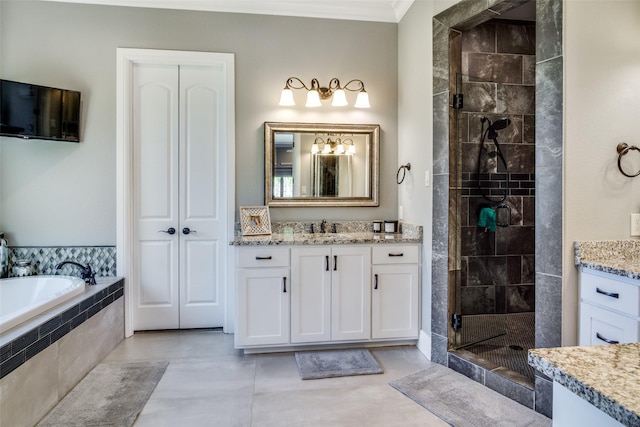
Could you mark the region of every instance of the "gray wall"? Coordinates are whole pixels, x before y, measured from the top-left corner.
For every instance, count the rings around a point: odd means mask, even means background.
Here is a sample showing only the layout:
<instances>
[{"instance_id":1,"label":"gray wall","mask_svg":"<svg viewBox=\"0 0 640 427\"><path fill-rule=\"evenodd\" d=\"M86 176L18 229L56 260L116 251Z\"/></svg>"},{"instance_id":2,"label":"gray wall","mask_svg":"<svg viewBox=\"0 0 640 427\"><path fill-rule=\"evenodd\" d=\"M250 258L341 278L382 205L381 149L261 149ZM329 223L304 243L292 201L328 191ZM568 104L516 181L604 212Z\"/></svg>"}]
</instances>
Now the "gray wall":
<instances>
[{"instance_id":1,"label":"gray wall","mask_svg":"<svg viewBox=\"0 0 640 427\"><path fill-rule=\"evenodd\" d=\"M379 208L271 208L271 220L316 219L388 219L397 217L397 187L395 180L397 157L397 28L397 24L268 16L100 6L32 1L4 0L0 3L0 48L2 53L1 78L79 90L83 97L82 142L78 144L37 141L24 142L13 138L2 138L0 148L0 229L6 231L11 245L114 245L116 232L115 120L116 86L116 47L225 52L235 53L236 74L236 205L263 205L263 147L262 124L266 121L376 123L381 125L381 203ZM363 79L370 96L372 108L367 110L331 108L328 104L318 109L278 107L279 94L289 76L298 76L308 84L314 76L326 85L333 76L345 83L352 78ZM303 94L299 92L297 100L303 103Z\"/></svg>"}]
</instances>

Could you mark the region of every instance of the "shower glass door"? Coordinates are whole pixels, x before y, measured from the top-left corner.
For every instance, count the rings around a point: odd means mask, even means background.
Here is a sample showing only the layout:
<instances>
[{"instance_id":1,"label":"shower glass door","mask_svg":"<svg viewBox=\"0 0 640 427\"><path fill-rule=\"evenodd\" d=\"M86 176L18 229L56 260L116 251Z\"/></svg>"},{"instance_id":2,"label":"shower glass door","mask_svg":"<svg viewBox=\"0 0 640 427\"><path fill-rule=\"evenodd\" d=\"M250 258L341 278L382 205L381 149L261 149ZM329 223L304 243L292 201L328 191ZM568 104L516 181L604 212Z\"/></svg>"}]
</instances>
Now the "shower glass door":
<instances>
[{"instance_id":1,"label":"shower glass door","mask_svg":"<svg viewBox=\"0 0 640 427\"><path fill-rule=\"evenodd\" d=\"M456 80L453 111L454 125L452 129L450 195L451 261L450 268L455 273L450 276L455 282L454 291L455 312L452 317L452 328L454 332L454 349L464 348L506 334L506 320L509 240L506 231L511 221L510 214L508 159L508 143L512 126L507 106L507 89L504 85L461 74L457 74Z\"/></svg>"}]
</instances>

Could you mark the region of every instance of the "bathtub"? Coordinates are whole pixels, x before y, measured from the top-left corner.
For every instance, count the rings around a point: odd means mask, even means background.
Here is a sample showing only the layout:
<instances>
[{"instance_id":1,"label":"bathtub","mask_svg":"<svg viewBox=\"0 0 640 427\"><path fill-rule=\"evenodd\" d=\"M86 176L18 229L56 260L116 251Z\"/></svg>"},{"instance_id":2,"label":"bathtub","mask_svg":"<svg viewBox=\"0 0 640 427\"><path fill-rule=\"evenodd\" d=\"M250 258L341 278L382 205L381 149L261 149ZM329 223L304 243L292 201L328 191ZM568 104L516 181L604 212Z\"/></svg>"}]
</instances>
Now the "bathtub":
<instances>
[{"instance_id":1,"label":"bathtub","mask_svg":"<svg viewBox=\"0 0 640 427\"><path fill-rule=\"evenodd\" d=\"M83 280L77 277L67 276L46 276L34 276L4 279L0 279L0 332L3 332L68 300L84 292L85 284Z\"/></svg>"}]
</instances>

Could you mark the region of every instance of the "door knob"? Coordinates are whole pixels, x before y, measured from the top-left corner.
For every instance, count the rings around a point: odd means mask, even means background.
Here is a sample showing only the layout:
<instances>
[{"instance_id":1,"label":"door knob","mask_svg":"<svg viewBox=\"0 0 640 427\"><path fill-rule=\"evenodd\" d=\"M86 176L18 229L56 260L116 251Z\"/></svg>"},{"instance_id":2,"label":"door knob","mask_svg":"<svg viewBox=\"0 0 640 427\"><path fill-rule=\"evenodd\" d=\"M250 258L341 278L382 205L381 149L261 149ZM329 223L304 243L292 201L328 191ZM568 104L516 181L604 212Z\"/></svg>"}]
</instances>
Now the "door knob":
<instances>
[{"instance_id":1,"label":"door knob","mask_svg":"<svg viewBox=\"0 0 640 427\"><path fill-rule=\"evenodd\" d=\"M171 235L175 234L176 231L175 228L171 227L166 230L160 230L157 232L163 232L168 234Z\"/></svg>"},{"instance_id":2,"label":"door knob","mask_svg":"<svg viewBox=\"0 0 640 427\"><path fill-rule=\"evenodd\" d=\"M182 233L186 235L190 234L191 233L197 233L197 231L193 230L191 230L187 227L186 227L182 229Z\"/></svg>"}]
</instances>

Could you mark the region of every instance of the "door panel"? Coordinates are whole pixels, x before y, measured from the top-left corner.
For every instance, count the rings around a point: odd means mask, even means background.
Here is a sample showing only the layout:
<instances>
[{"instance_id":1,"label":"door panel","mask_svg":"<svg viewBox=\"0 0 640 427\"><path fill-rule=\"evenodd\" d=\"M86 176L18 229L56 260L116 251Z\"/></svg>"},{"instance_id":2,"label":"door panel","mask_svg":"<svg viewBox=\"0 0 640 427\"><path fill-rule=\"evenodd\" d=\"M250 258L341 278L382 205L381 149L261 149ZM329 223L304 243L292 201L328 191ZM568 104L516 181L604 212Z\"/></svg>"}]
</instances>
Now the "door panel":
<instances>
[{"instance_id":1,"label":"door panel","mask_svg":"<svg viewBox=\"0 0 640 427\"><path fill-rule=\"evenodd\" d=\"M133 156L134 168L134 192L138 197L134 209L138 239L134 244L135 257L138 261L137 280L139 292L134 292L134 324L136 329L162 329L178 327L178 244L177 233L173 235L163 232L178 224L177 184L178 168L178 124L176 119L178 108L178 67L135 64L133 76L133 131L135 140Z\"/></svg>"},{"instance_id":2,"label":"door panel","mask_svg":"<svg viewBox=\"0 0 640 427\"><path fill-rule=\"evenodd\" d=\"M369 247L354 247L348 248L334 247L332 253L333 257L332 262L332 323L331 340L369 339L371 330L371 290L370 286L371 278L371 256Z\"/></svg>"},{"instance_id":3,"label":"door panel","mask_svg":"<svg viewBox=\"0 0 640 427\"><path fill-rule=\"evenodd\" d=\"M331 275L329 269L329 258L331 251L327 248L319 247L317 248L292 248L291 253L291 336L291 343L330 341L331 337Z\"/></svg>"},{"instance_id":4,"label":"door panel","mask_svg":"<svg viewBox=\"0 0 640 427\"><path fill-rule=\"evenodd\" d=\"M225 168L219 164L225 156L226 136L223 104L219 89L224 87L224 71L222 67L180 66L180 185L180 234L181 246L180 269L181 296L180 319L181 327L210 327L221 326L224 321L224 282L222 273L226 262L225 251L218 248L225 243L225 219L224 210L226 193L224 180ZM182 231L189 228L188 234Z\"/></svg>"}]
</instances>

